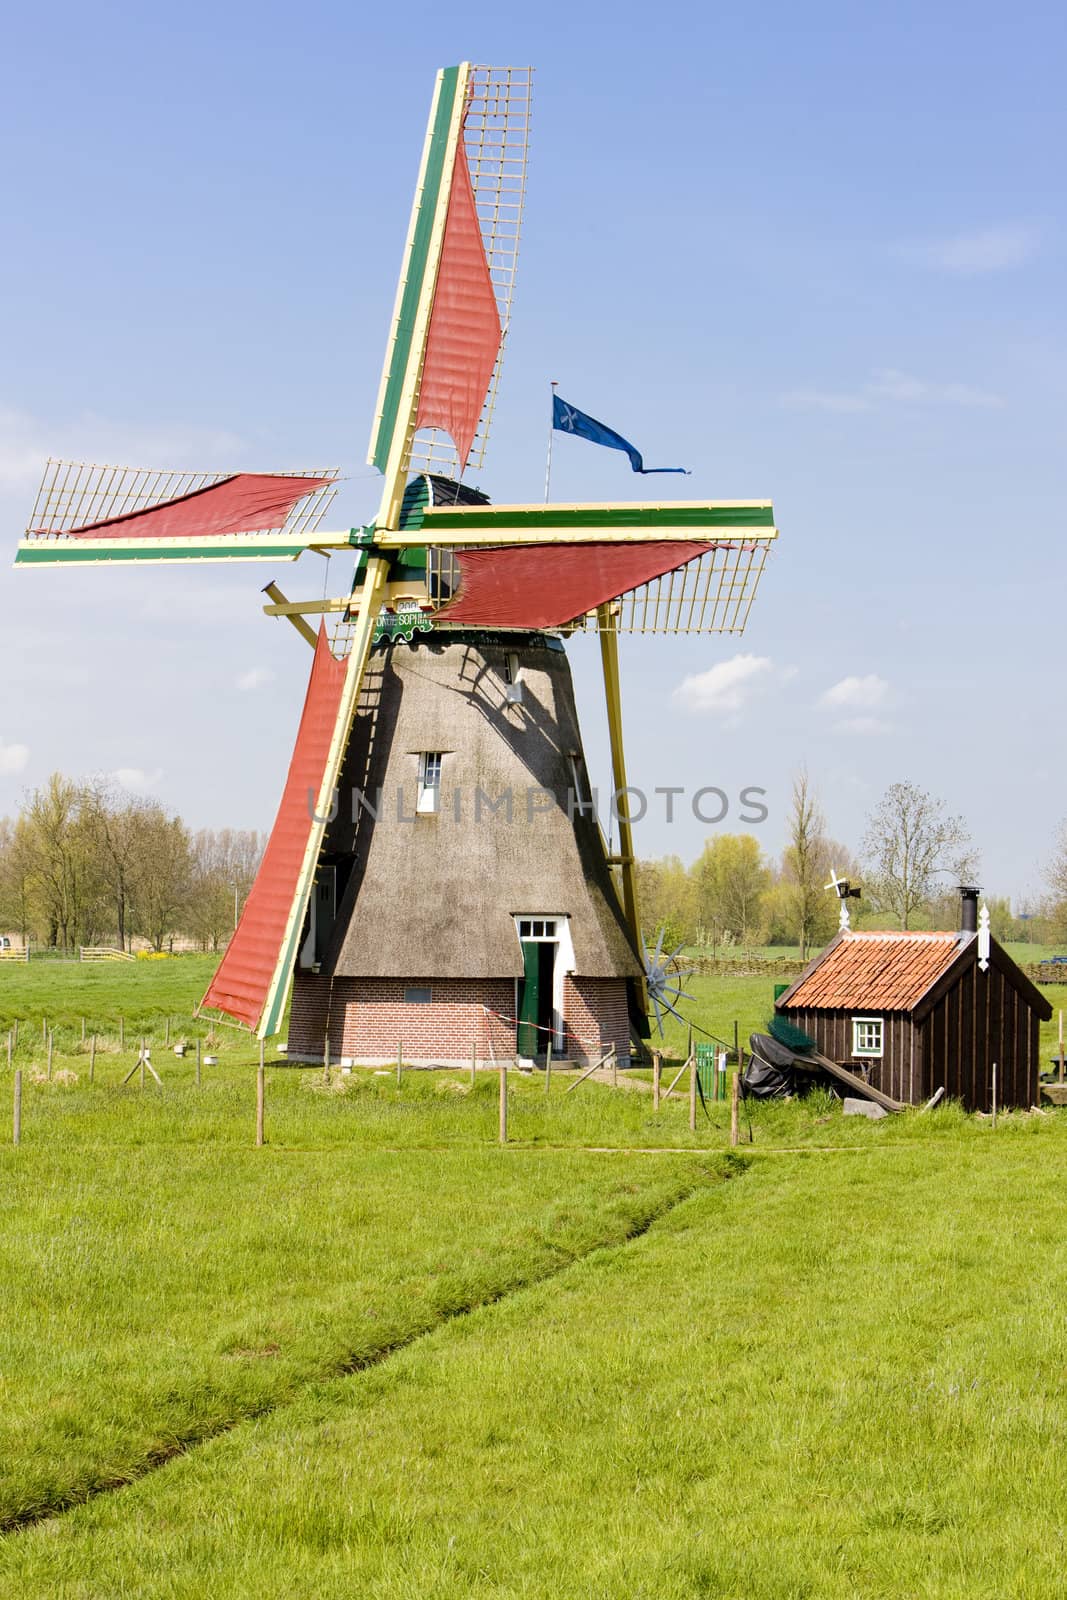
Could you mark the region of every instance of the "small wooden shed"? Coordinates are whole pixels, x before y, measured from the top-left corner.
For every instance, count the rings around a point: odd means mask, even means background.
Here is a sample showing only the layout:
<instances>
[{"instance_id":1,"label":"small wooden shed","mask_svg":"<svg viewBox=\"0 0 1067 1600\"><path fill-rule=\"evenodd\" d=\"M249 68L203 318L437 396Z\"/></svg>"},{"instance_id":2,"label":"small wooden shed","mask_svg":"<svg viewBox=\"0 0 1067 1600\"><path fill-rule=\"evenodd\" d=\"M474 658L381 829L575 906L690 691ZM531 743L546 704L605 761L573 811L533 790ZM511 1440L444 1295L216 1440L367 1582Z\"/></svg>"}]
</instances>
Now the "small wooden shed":
<instances>
[{"instance_id":1,"label":"small wooden shed","mask_svg":"<svg viewBox=\"0 0 1067 1600\"><path fill-rule=\"evenodd\" d=\"M988 1111L992 1103L992 1067L997 1064L997 1105L1026 1108L1038 1102L1039 1024L1051 1016L1051 1005L1005 951L988 934L988 954L975 928L958 932L841 931L776 1002L776 1010L812 1037L822 1054L864 1076L880 1091L906 1103L921 1104L940 1087L971 1111Z\"/></svg>"}]
</instances>

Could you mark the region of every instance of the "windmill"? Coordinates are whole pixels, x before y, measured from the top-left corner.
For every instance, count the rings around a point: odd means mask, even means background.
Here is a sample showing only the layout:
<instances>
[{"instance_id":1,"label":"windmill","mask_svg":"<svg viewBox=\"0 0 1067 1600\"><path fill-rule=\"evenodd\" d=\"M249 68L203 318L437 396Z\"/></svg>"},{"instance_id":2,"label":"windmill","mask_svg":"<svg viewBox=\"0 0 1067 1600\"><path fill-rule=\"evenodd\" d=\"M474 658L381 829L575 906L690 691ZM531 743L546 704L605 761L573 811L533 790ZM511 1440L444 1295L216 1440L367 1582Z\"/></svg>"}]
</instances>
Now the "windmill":
<instances>
[{"instance_id":1,"label":"windmill","mask_svg":"<svg viewBox=\"0 0 1067 1600\"><path fill-rule=\"evenodd\" d=\"M472 1046L535 1056L552 1037L558 1050L615 1042L621 1052L679 992L671 960L642 946L622 732L617 641L620 634L742 632L776 528L769 501L492 505L467 479L483 460L509 321L525 189L531 71L460 64L437 74L367 459L383 474L379 510L367 527L326 532L321 525L336 488L336 472L168 474L50 462L16 561L21 565L163 561L293 561L308 550L352 556L355 575L339 597L292 601L272 580L265 612L288 619L315 652L284 793L258 876L204 1002L268 1037L279 1030L293 977L289 1056L387 1058L406 1043L409 1056L469 1056ZM563 638L584 629L600 635L619 845L606 845L586 769Z\"/></svg>"}]
</instances>

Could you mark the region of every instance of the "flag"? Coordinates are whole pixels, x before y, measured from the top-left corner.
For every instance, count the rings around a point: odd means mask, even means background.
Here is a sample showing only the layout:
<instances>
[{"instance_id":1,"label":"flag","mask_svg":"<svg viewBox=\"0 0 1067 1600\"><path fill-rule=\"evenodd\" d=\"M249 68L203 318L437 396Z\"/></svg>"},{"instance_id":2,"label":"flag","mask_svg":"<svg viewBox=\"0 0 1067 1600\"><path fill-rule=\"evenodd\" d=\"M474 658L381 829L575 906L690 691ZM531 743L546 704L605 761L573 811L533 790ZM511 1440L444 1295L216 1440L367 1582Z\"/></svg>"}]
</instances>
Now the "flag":
<instances>
[{"instance_id":1,"label":"flag","mask_svg":"<svg viewBox=\"0 0 1067 1600\"><path fill-rule=\"evenodd\" d=\"M688 470L681 468L645 468L641 453L619 434L585 413L570 405L553 392L553 429L571 434L597 444L624 452L628 456L633 471L643 474L666 472L688 474Z\"/></svg>"}]
</instances>

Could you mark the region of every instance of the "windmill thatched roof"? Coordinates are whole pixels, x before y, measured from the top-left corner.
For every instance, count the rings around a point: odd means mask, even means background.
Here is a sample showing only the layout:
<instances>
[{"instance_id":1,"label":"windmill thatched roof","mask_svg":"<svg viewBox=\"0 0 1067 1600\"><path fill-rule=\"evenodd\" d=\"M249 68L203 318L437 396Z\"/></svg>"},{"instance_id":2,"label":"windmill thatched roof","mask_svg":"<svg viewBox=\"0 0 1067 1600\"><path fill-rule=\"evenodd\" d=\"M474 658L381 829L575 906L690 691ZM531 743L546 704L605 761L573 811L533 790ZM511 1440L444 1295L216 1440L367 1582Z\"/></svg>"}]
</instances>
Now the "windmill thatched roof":
<instances>
[{"instance_id":1,"label":"windmill thatched roof","mask_svg":"<svg viewBox=\"0 0 1067 1600\"><path fill-rule=\"evenodd\" d=\"M597 821L588 811L568 816L568 796L589 801L589 781L581 745L569 664L559 641L540 635L453 634L418 636L414 645L396 644L372 655L342 777L337 818L328 831L324 858L337 863L343 895L323 970L338 976L521 977L521 952L513 918L517 915L568 917L579 976L635 976L642 970L621 913ZM440 809L435 815L414 816L420 752L443 752ZM523 699L516 705L507 702L506 656L518 655ZM368 797L379 815L352 803L357 791Z\"/></svg>"}]
</instances>

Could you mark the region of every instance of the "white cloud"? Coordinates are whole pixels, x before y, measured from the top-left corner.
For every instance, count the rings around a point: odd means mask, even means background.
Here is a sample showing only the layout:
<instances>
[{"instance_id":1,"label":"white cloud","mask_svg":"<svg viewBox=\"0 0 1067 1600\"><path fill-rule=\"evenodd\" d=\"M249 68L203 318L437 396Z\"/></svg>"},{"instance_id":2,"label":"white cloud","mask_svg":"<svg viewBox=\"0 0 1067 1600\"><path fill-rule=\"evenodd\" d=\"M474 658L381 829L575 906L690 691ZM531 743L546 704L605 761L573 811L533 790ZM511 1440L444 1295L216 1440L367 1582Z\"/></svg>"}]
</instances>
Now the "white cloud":
<instances>
[{"instance_id":1,"label":"white cloud","mask_svg":"<svg viewBox=\"0 0 1067 1600\"><path fill-rule=\"evenodd\" d=\"M17 743L8 743L0 737L0 774L11 775L21 772L25 769L29 758L29 748L25 744Z\"/></svg>"},{"instance_id":2,"label":"white cloud","mask_svg":"<svg viewBox=\"0 0 1067 1600\"><path fill-rule=\"evenodd\" d=\"M885 704L889 693L889 682L875 673L862 676L854 675L847 676L828 688L820 697L820 705L834 709L852 709L869 710Z\"/></svg>"},{"instance_id":3,"label":"white cloud","mask_svg":"<svg viewBox=\"0 0 1067 1600\"><path fill-rule=\"evenodd\" d=\"M1000 271L1022 266L1036 255L1040 242L1039 231L1029 226L1009 225L984 229L925 242L915 242L901 246L898 253L916 264L958 275L972 275Z\"/></svg>"},{"instance_id":4,"label":"white cloud","mask_svg":"<svg viewBox=\"0 0 1067 1600\"><path fill-rule=\"evenodd\" d=\"M120 787L133 792L144 792L157 787L163 775L162 768L155 768L150 772L134 767L121 767L110 772L110 776Z\"/></svg>"},{"instance_id":5,"label":"white cloud","mask_svg":"<svg viewBox=\"0 0 1067 1600\"><path fill-rule=\"evenodd\" d=\"M872 736L887 734L893 731L892 723L873 716L856 716L836 722L833 726L833 732L849 735Z\"/></svg>"},{"instance_id":6,"label":"white cloud","mask_svg":"<svg viewBox=\"0 0 1067 1600\"><path fill-rule=\"evenodd\" d=\"M673 690L673 698L690 712L735 714L774 671L770 658L743 653L715 665L704 673L688 676Z\"/></svg>"},{"instance_id":7,"label":"white cloud","mask_svg":"<svg viewBox=\"0 0 1067 1600\"><path fill-rule=\"evenodd\" d=\"M808 410L821 410L833 413L852 413L869 410L872 402L869 397L860 392L853 393L812 388L803 388L784 393L780 398L782 404L793 409Z\"/></svg>"},{"instance_id":8,"label":"white cloud","mask_svg":"<svg viewBox=\"0 0 1067 1600\"><path fill-rule=\"evenodd\" d=\"M242 691L254 691L274 681L275 674L271 669L263 667L252 667L239 675L236 680L236 687Z\"/></svg>"},{"instance_id":9,"label":"white cloud","mask_svg":"<svg viewBox=\"0 0 1067 1600\"><path fill-rule=\"evenodd\" d=\"M918 406L950 406L968 408L996 408L1003 405L1003 399L994 393L957 380L933 381L917 377L895 368L874 368L870 377L854 391L839 391L805 388L785 392L780 397L780 404L793 409L843 414L864 412L891 404Z\"/></svg>"},{"instance_id":10,"label":"white cloud","mask_svg":"<svg viewBox=\"0 0 1067 1600\"><path fill-rule=\"evenodd\" d=\"M936 383L917 378L892 368L878 368L865 389L875 399L893 400L913 404L943 404L970 407L997 407L1003 404L1000 397L979 388L959 382Z\"/></svg>"}]
</instances>

